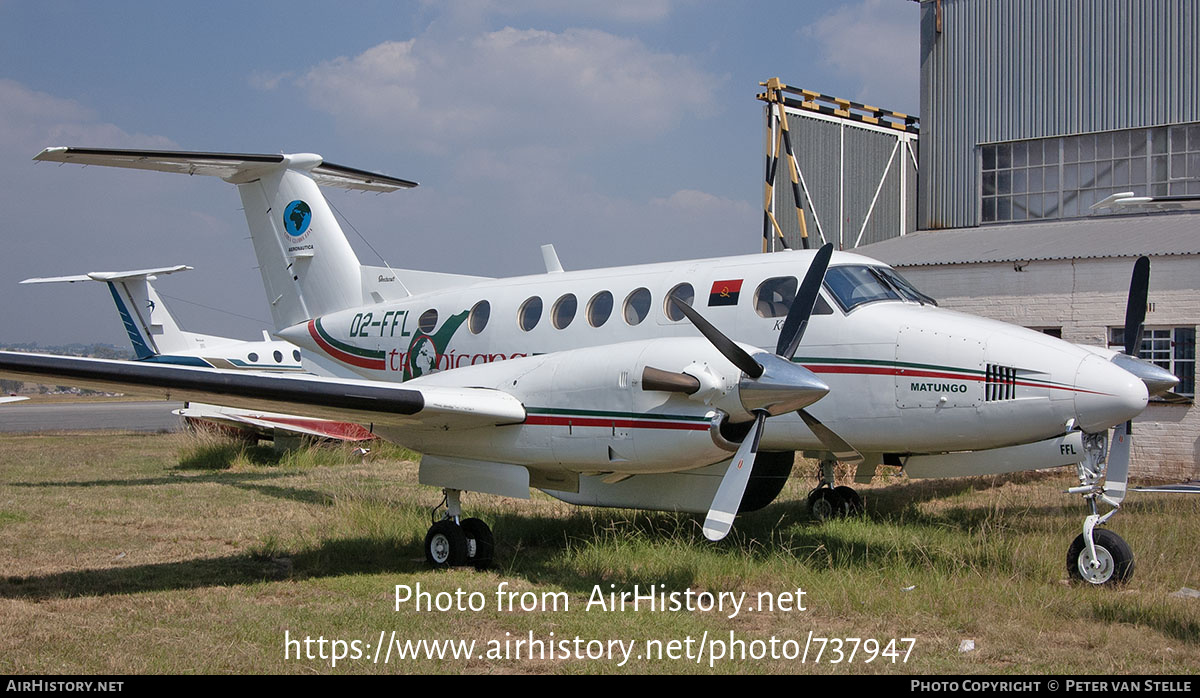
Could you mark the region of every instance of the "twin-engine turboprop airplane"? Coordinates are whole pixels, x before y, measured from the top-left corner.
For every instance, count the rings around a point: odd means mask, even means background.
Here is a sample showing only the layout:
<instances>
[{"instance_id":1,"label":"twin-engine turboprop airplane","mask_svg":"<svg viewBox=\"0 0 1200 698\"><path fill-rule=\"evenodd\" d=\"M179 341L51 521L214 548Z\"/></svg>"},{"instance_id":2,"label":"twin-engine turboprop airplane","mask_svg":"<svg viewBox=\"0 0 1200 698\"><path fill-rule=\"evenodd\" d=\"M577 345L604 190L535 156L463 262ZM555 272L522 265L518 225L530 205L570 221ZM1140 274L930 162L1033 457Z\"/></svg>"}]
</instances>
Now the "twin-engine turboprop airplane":
<instances>
[{"instance_id":1,"label":"twin-engine turboprop airplane","mask_svg":"<svg viewBox=\"0 0 1200 698\"><path fill-rule=\"evenodd\" d=\"M22 280L22 284L102 282L107 286L138 361L241 370L304 372L300 348L287 342L273 339L264 331L262 340L254 341L188 332L181 328L153 283L160 276L193 269L185 264L170 267L112 272L90 272L86 274L56 277L38 277ZM278 435L348 441L370 440L375 437L357 424L201 403L190 403L174 412L192 425L213 425L222 429L272 439Z\"/></svg>"},{"instance_id":2,"label":"twin-engine turboprop airplane","mask_svg":"<svg viewBox=\"0 0 1200 698\"><path fill-rule=\"evenodd\" d=\"M1095 527L1109 519L1122 499L1128 462L1126 423L1145 408L1150 385L1175 384L1160 368L1127 356L1119 366L1110 355L1006 324L944 310L882 262L825 248L565 273L550 254L545 275L495 279L361 266L317 184L376 191L413 187L416 183L327 163L317 154L268 155L50 148L34 159L214 176L238 186L278 335L338 362L362 379L248 375L213 369L0 353L0 374L208 399L373 424L375 434L422 451L419 480L444 489L446 512L426 536L426 556L434 565L489 564L493 547L491 531L478 519L462 517L460 494L469 490L526 498L532 486L572 503L706 513L703 534L715 540L727 535L737 514L764 506L776 497L790 472L796 450L822 461L821 485L808 498L815 514L832 514L862 506L853 489L833 486L833 463L854 462L867 480L880 463L902 466L913 477L971 475L1075 464L1092 510L1067 562L1072 575L1096 584L1125 580L1132 571L1132 556L1123 540ZM1113 458L1108 457L1108 428L1118 426ZM1099 516L1097 502L1114 508Z\"/></svg>"}]
</instances>

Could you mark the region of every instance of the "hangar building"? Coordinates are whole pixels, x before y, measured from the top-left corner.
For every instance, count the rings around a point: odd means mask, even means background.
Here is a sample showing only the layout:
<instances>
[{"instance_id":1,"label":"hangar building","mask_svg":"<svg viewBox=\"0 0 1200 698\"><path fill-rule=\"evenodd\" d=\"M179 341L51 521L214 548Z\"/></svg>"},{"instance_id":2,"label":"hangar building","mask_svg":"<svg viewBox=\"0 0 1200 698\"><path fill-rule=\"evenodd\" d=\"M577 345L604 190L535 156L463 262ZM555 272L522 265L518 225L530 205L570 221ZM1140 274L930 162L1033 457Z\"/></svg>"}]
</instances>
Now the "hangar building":
<instances>
[{"instance_id":1,"label":"hangar building","mask_svg":"<svg viewBox=\"0 0 1200 698\"><path fill-rule=\"evenodd\" d=\"M915 230L899 225L889 239L863 240L860 252L897 266L907 278L948 307L1042 330L1073 342L1118 348L1122 343L1125 302L1134 261L1141 253L1151 256L1150 303L1140 355L1173 371L1181 380L1182 403L1155 402L1135 423L1132 475L1168 479L1200 478L1200 412L1195 407L1195 337L1200 318L1200 212L1189 211L1187 199L1161 201L1157 207L1103 205L1105 198L1124 192L1153 197L1200 197L1200 41L1200 5L1192 0L920 0L920 105Z\"/></svg>"}]
</instances>

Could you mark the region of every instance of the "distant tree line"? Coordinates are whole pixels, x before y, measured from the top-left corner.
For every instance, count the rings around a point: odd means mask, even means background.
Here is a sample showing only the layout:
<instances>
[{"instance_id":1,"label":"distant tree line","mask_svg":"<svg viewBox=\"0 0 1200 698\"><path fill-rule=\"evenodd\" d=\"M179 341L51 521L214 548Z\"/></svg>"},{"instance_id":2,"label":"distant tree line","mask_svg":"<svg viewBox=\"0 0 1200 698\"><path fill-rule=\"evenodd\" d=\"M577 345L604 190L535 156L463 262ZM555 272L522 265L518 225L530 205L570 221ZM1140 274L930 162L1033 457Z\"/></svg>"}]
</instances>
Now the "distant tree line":
<instances>
[{"instance_id":1,"label":"distant tree line","mask_svg":"<svg viewBox=\"0 0 1200 698\"><path fill-rule=\"evenodd\" d=\"M0 349L11 351L29 352L111 359L131 359L135 356L130 348L100 343L87 344L77 343L65 345L53 345L43 346L32 342L0 345ZM104 394L103 392L85 389L77 389L67 386L52 386L37 384L29 384L36 385L36 391L40 393L53 392L77 392L82 395ZM25 389L26 382L14 380L0 379L0 394L6 395L20 392Z\"/></svg>"}]
</instances>

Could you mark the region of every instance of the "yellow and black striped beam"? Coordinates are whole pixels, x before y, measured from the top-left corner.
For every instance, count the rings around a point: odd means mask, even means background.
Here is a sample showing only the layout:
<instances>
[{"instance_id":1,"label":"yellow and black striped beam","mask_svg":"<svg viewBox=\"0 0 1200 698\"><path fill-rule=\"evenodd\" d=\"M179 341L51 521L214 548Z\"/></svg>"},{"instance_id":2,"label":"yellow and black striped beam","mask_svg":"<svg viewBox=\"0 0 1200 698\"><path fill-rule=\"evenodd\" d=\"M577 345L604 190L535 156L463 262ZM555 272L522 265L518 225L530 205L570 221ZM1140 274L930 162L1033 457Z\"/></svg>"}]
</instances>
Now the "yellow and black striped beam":
<instances>
[{"instance_id":1,"label":"yellow and black striped beam","mask_svg":"<svg viewBox=\"0 0 1200 698\"><path fill-rule=\"evenodd\" d=\"M775 121L776 117L774 109L767 109L767 133L775 136L769 140L764 186L763 252L769 252L771 236L774 231L785 249L789 248L782 231L771 209L771 204L773 193L773 186L776 174L782 137L782 131L776 131Z\"/></svg>"},{"instance_id":2,"label":"yellow and black striped beam","mask_svg":"<svg viewBox=\"0 0 1200 698\"><path fill-rule=\"evenodd\" d=\"M809 111L846 119L852 121L886 127L913 134L919 134L919 117L827 95L809 90L790 87L782 83L776 77L759 84L768 90L757 95L758 100L770 103L778 103L791 108ZM795 95L799 98L787 96Z\"/></svg>"}]
</instances>

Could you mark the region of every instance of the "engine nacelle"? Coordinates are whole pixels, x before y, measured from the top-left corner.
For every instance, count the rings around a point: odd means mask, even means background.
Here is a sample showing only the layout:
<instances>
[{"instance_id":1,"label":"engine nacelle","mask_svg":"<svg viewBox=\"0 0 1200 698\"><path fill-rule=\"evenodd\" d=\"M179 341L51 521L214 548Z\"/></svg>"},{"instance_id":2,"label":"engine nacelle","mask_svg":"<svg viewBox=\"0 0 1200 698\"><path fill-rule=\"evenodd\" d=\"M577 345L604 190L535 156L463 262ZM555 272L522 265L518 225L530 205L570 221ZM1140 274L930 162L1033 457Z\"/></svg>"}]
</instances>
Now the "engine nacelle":
<instances>
[{"instance_id":1,"label":"engine nacelle","mask_svg":"<svg viewBox=\"0 0 1200 698\"><path fill-rule=\"evenodd\" d=\"M395 436L402 442L429 454L452 453L482 460L585 473L667 473L703 467L729 458L729 441L714 433L726 414L735 422L751 420L741 405L737 383L742 375L703 338L675 338L632 342L555 353L467 367L414 379L411 384L487 387L507 392L521 400L527 412L525 423L458 432L414 432ZM691 394L644 388L642 381L646 367L701 377L702 389Z\"/></svg>"}]
</instances>

